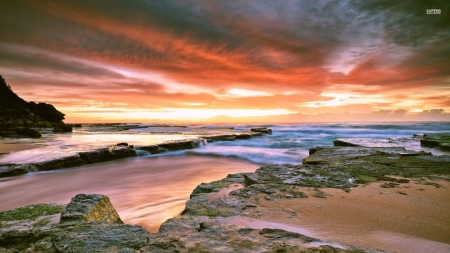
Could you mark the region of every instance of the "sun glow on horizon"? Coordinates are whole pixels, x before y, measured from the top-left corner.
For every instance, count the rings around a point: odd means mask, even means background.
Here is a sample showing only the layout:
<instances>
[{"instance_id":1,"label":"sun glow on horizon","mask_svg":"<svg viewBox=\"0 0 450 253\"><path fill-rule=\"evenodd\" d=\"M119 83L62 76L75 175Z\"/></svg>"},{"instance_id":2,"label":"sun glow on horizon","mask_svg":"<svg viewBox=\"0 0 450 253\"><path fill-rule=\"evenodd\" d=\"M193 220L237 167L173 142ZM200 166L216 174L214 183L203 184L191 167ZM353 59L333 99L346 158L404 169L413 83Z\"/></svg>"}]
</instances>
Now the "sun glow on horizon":
<instances>
[{"instance_id":1,"label":"sun glow on horizon","mask_svg":"<svg viewBox=\"0 0 450 253\"><path fill-rule=\"evenodd\" d=\"M283 109L264 110L260 109L201 109L194 108L190 109L184 108L163 108L165 109L151 110L142 110L122 109L119 111L113 112L89 113L88 117L93 119L116 120L154 120L171 120L175 119L180 120L204 120L216 117L226 116L227 117L240 117L263 116L285 115L293 112ZM83 112L79 112L79 115L82 116Z\"/></svg>"},{"instance_id":2,"label":"sun glow on horizon","mask_svg":"<svg viewBox=\"0 0 450 253\"><path fill-rule=\"evenodd\" d=\"M324 93L320 95L323 97L329 98L333 98L329 100L305 102L299 105L299 107L303 106L312 108L331 107L336 107L349 105L362 104L388 103L392 102L387 99L379 95L372 95L364 94L364 95L353 93Z\"/></svg>"}]
</instances>

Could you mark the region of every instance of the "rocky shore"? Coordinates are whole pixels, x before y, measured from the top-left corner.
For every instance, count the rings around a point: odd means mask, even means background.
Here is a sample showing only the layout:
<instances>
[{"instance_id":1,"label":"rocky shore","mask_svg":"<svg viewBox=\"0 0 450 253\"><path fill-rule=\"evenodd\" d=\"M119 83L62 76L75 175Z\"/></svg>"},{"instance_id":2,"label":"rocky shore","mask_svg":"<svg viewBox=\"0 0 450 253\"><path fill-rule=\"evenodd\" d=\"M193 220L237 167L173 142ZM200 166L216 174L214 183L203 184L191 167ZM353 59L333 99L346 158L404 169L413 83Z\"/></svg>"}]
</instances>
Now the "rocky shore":
<instances>
[{"instance_id":1,"label":"rocky shore","mask_svg":"<svg viewBox=\"0 0 450 253\"><path fill-rule=\"evenodd\" d=\"M427 238L428 242L437 242L429 249L434 252L448 252L450 240L450 222L447 215L450 180L450 156L434 156L429 153L406 150L400 147L365 147L348 146L317 147L310 150L310 154L301 165L265 165L253 173L231 174L221 180L201 184L194 189L182 213L162 224L158 233L148 233L142 227L123 224L106 196L81 194L74 197L68 205L44 204L28 206L0 213L0 252L309 252L386 252L390 251L409 252L404 250L370 242L348 243L332 233L340 228L330 219L341 207L327 205L331 203L343 203L355 206L351 209L345 209L343 215L350 214L349 220L342 218L345 222L356 221L352 227L361 238L366 238L364 233L357 229L360 223L398 233L409 233L413 236ZM324 227L337 241L323 240L328 236L317 236L300 228L318 215L323 220L327 219ZM121 150L130 150L129 145L115 145ZM165 149L173 148L170 143ZM376 245L369 247L360 245Z\"/></svg>"}]
</instances>

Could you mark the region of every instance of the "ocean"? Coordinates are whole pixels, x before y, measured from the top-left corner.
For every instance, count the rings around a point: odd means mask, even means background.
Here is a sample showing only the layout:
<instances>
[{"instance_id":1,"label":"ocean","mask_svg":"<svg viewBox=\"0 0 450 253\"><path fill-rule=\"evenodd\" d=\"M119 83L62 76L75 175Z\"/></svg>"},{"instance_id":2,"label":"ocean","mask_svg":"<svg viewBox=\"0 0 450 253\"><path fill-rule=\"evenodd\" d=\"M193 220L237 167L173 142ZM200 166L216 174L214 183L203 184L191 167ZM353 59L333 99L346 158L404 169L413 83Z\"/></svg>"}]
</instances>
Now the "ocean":
<instances>
[{"instance_id":1,"label":"ocean","mask_svg":"<svg viewBox=\"0 0 450 253\"><path fill-rule=\"evenodd\" d=\"M421 134L444 132L450 132L450 122L426 122L424 123L312 123L273 125L200 125L168 126L152 124L125 124L109 125L87 124L75 129L73 133L62 134L44 133L41 139L13 139L3 140L12 143L34 143L38 148L14 152L0 157L0 163L29 163L49 160L99 148L122 142L138 146L156 144L171 140L194 139L202 136L233 133L255 127L272 128L273 134L240 140L211 142L194 149L175 151L154 155L142 150L138 152L139 157L135 157L66 169L41 172L32 172L22 176L0 179L0 211L6 210L30 204L46 202L68 203L72 197L79 193L98 193L108 195L125 223L142 225L150 231L156 232L163 221L180 213L191 192L198 184L221 179L232 173L252 172L264 164L300 164L303 158L307 157L310 148L318 146L333 146L333 140L351 138L361 144L368 146L402 146L412 150L425 150L437 155L450 154L437 150L420 147Z\"/></svg>"},{"instance_id":2,"label":"ocean","mask_svg":"<svg viewBox=\"0 0 450 253\"><path fill-rule=\"evenodd\" d=\"M265 127L273 129L273 134L249 139L230 141L221 141L209 143L196 149L168 152L157 156L178 155L197 155L215 157L228 157L246 160L260 165L269 163L286 164L298 164L307 156L310 148L318 146L332 146L335 139L348 138L357 139L362 145L371 146L403 146L408 149L429 151L436 155L446 154L438 150L424 148L420 147L420 139L422 134L450 131L450 122L427 122L421 123L412 122L408 123L309 123L276 125L197 125L170 126L150 124L126 124L122 125L86 124L79 128L74 128L73 133L63 134L44 133L41 139L10 139L11 143L33 143L42 147L18 152L0 158L0 163L24 163L44 161L95 149L122 142L135 145L151 145L173 140L194 139L204 135L224 134L247 130L253 127ZM139 156L151 156L148 152L142 151Z\"/></svg>"}]
</instances>

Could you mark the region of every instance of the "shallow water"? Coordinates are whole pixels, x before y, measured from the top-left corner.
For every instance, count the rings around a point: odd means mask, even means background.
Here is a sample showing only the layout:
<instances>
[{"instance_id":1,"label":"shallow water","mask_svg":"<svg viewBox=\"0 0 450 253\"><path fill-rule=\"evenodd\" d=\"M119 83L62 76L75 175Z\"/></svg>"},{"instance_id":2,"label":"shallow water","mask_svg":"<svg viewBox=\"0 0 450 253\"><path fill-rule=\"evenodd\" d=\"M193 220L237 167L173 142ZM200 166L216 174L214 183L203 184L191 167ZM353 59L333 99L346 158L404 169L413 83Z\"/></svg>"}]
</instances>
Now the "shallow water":
<instances>
[{"instance_id":1,"label":"shallow water","mask_svg":"<svg viewBox=\"0 0 450 253\"><path fill-rule=\"evenodd\" d=\"M223 158L195 157L186 156L162 156L158 157L139 157L77 168L44 173L33 173L0 181L0 211L11 209L30 204L48 202L54 202L64 204L68 203L72 197L79 193L90 194L94 193L107 195L125 223L132 224L138 224L153 232L157 231L161 223L170 218L177 216L184 208L185 204L194 188L201 183L222 179L229 174L255 171L259 166L246 161Z\"/></svg>"}]
</instances>

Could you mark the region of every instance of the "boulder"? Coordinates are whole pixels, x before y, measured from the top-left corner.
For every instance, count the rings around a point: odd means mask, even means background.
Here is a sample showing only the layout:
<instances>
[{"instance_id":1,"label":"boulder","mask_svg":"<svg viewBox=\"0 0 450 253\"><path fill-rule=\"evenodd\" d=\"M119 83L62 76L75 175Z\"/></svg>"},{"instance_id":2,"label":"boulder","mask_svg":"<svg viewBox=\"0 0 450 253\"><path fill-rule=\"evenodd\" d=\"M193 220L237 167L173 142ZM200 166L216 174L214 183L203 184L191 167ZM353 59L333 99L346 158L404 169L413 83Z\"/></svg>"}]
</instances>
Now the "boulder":
<instances>
[{"instance_id":1,"label":"boulder","mask_svg":"<svg viewBox=\"0 0 450 253\"><path fill-rule=\"evenodd\" d=\"M108 223L123 224L123 223L118 214L112 205L108 197L104 195L96 194L79 194L72 198L71 202L67 205L66 209L62 212L61 217L60 224L71 224L69 225L84 223Z\"/></svg>"},{"instance_id":2,"label":"boulder","mask_svg":"<svg viewBox=\"0 0 450 253\"><path fill-rule=\"evenodd\" d=\"M123 224L110 202L108 197L96 194L91 195L79 194L73 198L70 204L66 206L54 204L41 204L31 205L7 211L0 212L0 252L49 252L53 253L60 252L142 252L139 250L147 245L149 233L142 227Z\"/></svg>"}]
</instances>

